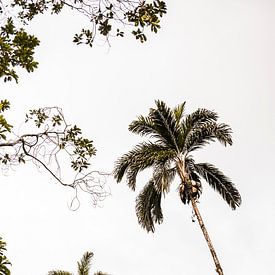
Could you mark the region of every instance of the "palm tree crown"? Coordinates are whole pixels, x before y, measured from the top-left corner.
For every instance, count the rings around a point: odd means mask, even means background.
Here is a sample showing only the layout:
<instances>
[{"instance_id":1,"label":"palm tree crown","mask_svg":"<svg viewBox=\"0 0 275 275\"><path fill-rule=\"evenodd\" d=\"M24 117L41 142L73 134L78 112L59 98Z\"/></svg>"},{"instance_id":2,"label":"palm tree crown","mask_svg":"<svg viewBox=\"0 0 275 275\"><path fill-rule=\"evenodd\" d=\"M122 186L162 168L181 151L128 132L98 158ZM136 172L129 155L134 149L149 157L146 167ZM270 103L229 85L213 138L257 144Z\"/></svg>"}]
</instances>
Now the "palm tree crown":
<instances>
[{"instance_id":1,"label":"palm tree crown","mask_svg":"<svg viewBox=\"0 0 275 275\"><path fill-rule=\"evenodd\" d=\"M91 264L91 261L94 255L93 253L88 251L87 253L86 251L79 262L77 262L78 270L78 275L89 275L90 268ZM58 270L54 270L56 271L51 271L47 274L50 275L72 275L74 274L66 271ZM109 275L106 273L104 273L100 271L97 272L93 274L96 275Z\"/></svg>"},{"instance_id":2,"label":"palm tree crown","mask_svg":"<svg viewBox=\"0 0 275 275\"><path fill-rule=\"evenodd\" d=\"M217 122L218 118L217 113L206 109L199 109L188 115L184 115L185 103L179 105L173 109L169 108L164 102L157 100L155 108L150 109L148 116L140 116L129 125L129 130L134 133L150 137L149 141L138 144L130 151L117 160L114 171L114 176L117 182L120 182L125 175L128 186L134 191L136 187L136 178L138 173L147 168L153 168L153 175L136 199L136 212L140 225L148 231L154 232L155 228L153 224L162 222L163 218L161 207L161 200L164 194L169 192L170 186L176 175L180 175L179 194L181 199L184 204L188 203L193 199L197 201L202 191L201 178L205 179L211 187L219 193L232 209L234 209L241 204L241 197L231 180L227 177L217 168L213 165L208 163L196 163L190 153L204 146L213 141L218 141L224 145L232 145L231 129L228 125Z\"/></svg>"}]
</instances>

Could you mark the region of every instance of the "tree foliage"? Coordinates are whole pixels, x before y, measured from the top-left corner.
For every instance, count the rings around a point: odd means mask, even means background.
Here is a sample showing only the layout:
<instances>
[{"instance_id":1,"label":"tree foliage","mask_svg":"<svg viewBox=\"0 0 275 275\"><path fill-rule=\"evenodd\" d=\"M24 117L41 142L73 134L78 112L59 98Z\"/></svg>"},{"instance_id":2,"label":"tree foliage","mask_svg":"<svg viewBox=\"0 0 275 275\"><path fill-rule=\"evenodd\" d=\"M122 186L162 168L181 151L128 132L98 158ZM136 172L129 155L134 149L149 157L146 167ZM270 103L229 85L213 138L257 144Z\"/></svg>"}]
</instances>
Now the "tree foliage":
<instances>
[{"instance_id":1,"label":"tree foliage","mask_svg":"<svg viewBox=\"0 0 275 275\"><path fill-rule=\"evenodd\" d=\"M2 114L0 114L0 165L3 171L7 170L11 167L28 162L33 162L37 167L45 170L58 182L64 186L75 189L75 197L71 203L78 202L77 193L79 189L84 191L90 194L93 204L95 205L106 197L108 193L104 189L106 174L96 171L89 170L91 159L96 153L93 141L84 137L80 128L76 125L69 125L65 119L62 109L57 107L46 107L37 109L30 110L26 115L24 124L25 128L22 126L24 133L15 134L12 130L12 126L8 123ZM71 179L63 177L61 170L66 168L66 162L70 165L72 172ZM7 100L0 101L0 112L4 112L9 109L10 105Z\"/></svg>"},{"instance_id":2,"label":"tree foliage","mask_svg":"<svg viewBox=\"0 0 275 275\"><path fill-rule=\"evenodd\" d=\"M128 186L135 191L137 177L138 173L147 168L152 168L153 173L152 177L137 197L136 202L136 212L140 225L148 231L154 232L155 229L154 224L163 222L163 216L161 206L161 201L165 194L169 192L171 183L174 181L176 175L181 176L177 178L179 195L181 200L184 204L189 204L192 198L198 201L202 191L201 179L203 179L215 190L219 193L232 209L236 209L241 203L241 196L232 181L213 165L208 163L196 163L194 159L190 153L205 146L211 142L218 141L224 145L232 145L231 129L227 124L217 122L218 116L216 112L201 108L188 115L184 115L185 103L179 105L174 108L170 108L162 101L157 100L155 108L150 109L148 116L140 116L129 125L129 130L134 133L149 137L149 141L143 142L136 146L117 160L114 171L114 177L119 183L125 175Z\"/></svg>"},{"instance_id":3,"label":"tree foliage","mask_svg":"<svg viewBox=\"0 0 275 275\"><path fill-rule=\"evenodd\" d=\"M48 11L53 14L58 14L67 8L84 15L90 22L90 27L87 29L83 29L80 33L75 35L74 40L75 43L80 44L84 43L92 46L94 40L97 35L101 36L108 40L111 37L123 37L124 33L121 28L125 26L125 25L130 26L135 37L142 42L146 41L146 37L144 33L145 29L149 28L152 32L156 33L160 27L160 19L166 12L166 3L160 0L147 1L117 0L103 0L105 1L93 0L76 0L72 1L68 0L38 0L34 1L22 0L12 0L12 6L19 9L18 16L22 21L26 23L30 21L36 16L44 13Z\"/></svg>"},{"instance_id":4,"label":"tree foliage","mask_svg":"<svg viewBox=\"0 0 275 275\"><path fill-rule=\"evenodd\" d=\"M17 29L12 18L8 18L5 25L1 26L0 33L0 78L4 77L3 78L5 82L13 79L18 83L18 75L16 70L18 66L24 69L28 72L32 72L38 66L38 62L34 60L34 50L39 44L39 40L32 35L30 35L22 28Z\"/></svg>"},{"instance_id":5,"label":"tree foliage","mask_svg":"<svg viewBox=\"0 0 275 275\"><path fill-rule=\"evenodd\" d=\"M91 265L91 261L94 255L92 252L85 252L83 256L79 262L77 262L78 270L78 275L89 275ZM57 270L55 271L51 271L47 274L50 275L72 275L74 274L66 271ZM109 275L106 273L104 273L100 271L97 272L93 274L96 275Z\"/></svg>"},{"instance_id":6,"label":"tree foliage","mask_svg":"<svg viewBox=\"0 0 275 275\"><path fill-rule=\"evenodd\" d=\"M44 14L48 12L55 15L60 13L64 10L68 10L83 15L87 20L87 26L83 27L78 33L74 35L73 42L78 45L85 44L92 47L96 39L102 40L110 45L111 38L125 36L125 30L130 32L136 39L142 43L147 40L146 29L156 34L160 28L160 20L167 10L165 1L159 0L137 0L84 0L14 0L10 1L0 0L0 22L1 26L0 39L0 78L3 77L5 81L18 80L17 67L21 67L31 73L37 67L38 63L33 57L35 48L39 45L39 39L29 34L21 27L16 26L29 24L36 16Z\"/></svg>"},{"instance_id":7,"label":"tree foliage","mask_svg":"<svg viewBox=\"0 0 275 275\"><path fill-rule=\"evenodd\" d=\"M11 264L7 258L4 254L6 251L6 244L2 239L2 237L0 237L0 275L10 275L10 271L9 267Z\"/></svg>"}]
</instances>

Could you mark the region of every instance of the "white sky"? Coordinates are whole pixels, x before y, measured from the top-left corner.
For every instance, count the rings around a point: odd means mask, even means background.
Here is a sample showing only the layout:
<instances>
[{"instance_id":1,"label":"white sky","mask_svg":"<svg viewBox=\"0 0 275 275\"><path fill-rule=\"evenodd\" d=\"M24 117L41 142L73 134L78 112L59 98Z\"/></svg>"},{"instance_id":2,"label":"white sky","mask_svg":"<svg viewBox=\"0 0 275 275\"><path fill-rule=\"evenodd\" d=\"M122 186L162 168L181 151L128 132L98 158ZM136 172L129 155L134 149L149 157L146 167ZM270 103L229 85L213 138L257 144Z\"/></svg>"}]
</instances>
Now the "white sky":
<instances>
[{"instance_id":1,"label":"white sky","mask_svg":"<svg viewBox=\"0 0 275 275\"><path fill-rule=\"evenodd\" d=\"M78 16L46 16L33 21L29 31L39 36L41 43L36 56L40 63L38 70L31 74L20 73L20 84L0 83L1 97L11 100L10 122L15 126L24 120L24 114L31 108L47 106L59 106L63 108L67 120L80 126L88 137L92 138L98 151L93 161L93 168L108 172L112 170L114 161L141 140L127 130L129 123L140 114L146 115L156 99L162 99L171 107L187 100L187 113L201 107L217 111L221 121L229 124L233 129L234 146L227 148L214 145L196 153L196 160L211 162L224 171L236 184L243 198L243 205L236 211L232 211L220 197L206 185L199 206L226 275L275 274L274 200L275 192L273 172L275 160L275 104L275 56L274 52L275 44L275 2L271 0L225 0L193 1L182 0L168 2L168 12L163 21L161 30L158 35L149 34L147 43L143 45L129 38L113 40L111 48L96 46L92 49L71 43L73 35L82 28L84 20ZM114 275L197 275L214 274L214 265L198 223L191 223L191 208L180 204L175 185L163 203L164 223L156 228L156 234L148 234L138 225L134 210L136 194L129 190L124 182L118 185L109 177L108 183L113 195L105 200L102 208L93 208L88 197L82 194L80 210L73 212L69 210L68 205L73 194L59 185L45 172L38 172L34 166L20 167L1 178L0 217L1 221L0 234L8 243L8 255L13 264L12 275L42 275L53 269L62 269L76 272L76 263L87 249L95 253L92 271L102 270ZM143 186L150 175L146 173L139 177L139 187Z\"/></svg>"}]
</instances>

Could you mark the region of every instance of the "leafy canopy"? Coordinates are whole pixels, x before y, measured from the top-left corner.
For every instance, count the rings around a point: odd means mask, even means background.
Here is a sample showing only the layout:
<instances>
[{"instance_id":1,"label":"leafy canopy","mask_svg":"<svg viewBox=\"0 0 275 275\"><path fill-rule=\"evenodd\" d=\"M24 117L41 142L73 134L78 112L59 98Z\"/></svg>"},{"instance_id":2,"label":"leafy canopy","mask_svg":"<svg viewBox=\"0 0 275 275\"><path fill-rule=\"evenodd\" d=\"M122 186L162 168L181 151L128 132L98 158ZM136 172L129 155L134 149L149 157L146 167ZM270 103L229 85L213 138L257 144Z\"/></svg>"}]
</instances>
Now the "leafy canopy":
<instances>
[{"instance_id":1,"label":"leafy canopy","mask_svg":"<svg viewBox=\"0 0 275 275\"><path fill-rule=\"evenodd\" d=\"M32 35L30 35L22 28L17 29L14 24L13 20L10 18L8 18L6 24L3 26L1 26L0 33L0 78L4 77L3 78L5 82L13 79L18 83L18 75L15 68L20 67L24 69L28 72L33 72L36 67L37 69L38 63L34 59L34 50L39 44L39 40Z\"/></svg>"},{"instance_id":2,"label":"leafy canopy","mask_svg":"<svg viewBox=\"0 0 275 275\"><path fill-rule=\"evenodd\" d=\"M159 0L141 0L137 1L127 0L89 0L85 1L81 0L76 0L72 1L68 0L16 0L10 1L0 0L0 67L0 78L3 77L5 81L18 80L17 67L20 67L31 73L38 66L38 62L34 60L35 49L40 43L38 39L34 36L29 34L20 26L28 24L35 18L48 12L55 15L59 14L64 10L69 10L73 12L78 13L87 18L87 26L74 35L73 42L78 45L85 44L92 47L96 39L102 40L110 45L110 40L115 37L125 37L125 30L129 31L136 39L142 43L147 40L146 29L156 34L160 28L160 20L167 10L165 1ZM14 22L17 22L16 26Z\"/></svg>"}]
</instances>

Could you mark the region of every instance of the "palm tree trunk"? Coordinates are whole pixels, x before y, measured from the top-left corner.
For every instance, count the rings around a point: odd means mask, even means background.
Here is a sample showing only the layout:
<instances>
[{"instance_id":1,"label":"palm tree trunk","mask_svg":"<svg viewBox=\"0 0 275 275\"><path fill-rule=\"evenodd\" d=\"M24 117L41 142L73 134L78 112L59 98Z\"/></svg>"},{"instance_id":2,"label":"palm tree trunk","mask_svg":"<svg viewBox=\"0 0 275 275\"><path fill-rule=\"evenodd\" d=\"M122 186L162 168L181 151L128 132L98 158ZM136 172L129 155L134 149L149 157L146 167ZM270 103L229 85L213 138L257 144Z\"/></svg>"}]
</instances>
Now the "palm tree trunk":
<instances>
[{"instance_id":1,"label":"palm tree trunk","mask_svg":"<svg viewBox=\"0 0 275 275\"><path fill-rule=\"evenodd\" d=\"M191 198L192 206L196 216L199 223L204 236L207 243L213 259L216 267L216 271L219 275L223 275L223 271L222 269L219 261L214 248L203 221L194 198L191 195Z\"/></svg>"},{"instance_id":2,"label":"palm tree trunk","mask_svg":"<svg viewBox=\"0 0 275 275\"><path fill-rule=\"evenodd\" d=\"M203 221L199 211L195 200L192 196L192 194L190 194L190 195L192 206L196 216L199 223L204 236L207 243L213 259L216 267L216 271L219 275L223 275L223 271L222 269L219 261L214 248ZM192 191L192 184L187 173L186 174L184 162L182 159L179 159L177 163L177 170L180 177L183 183L185 183L187 188Z\"/></svg>"}]
</instances>

